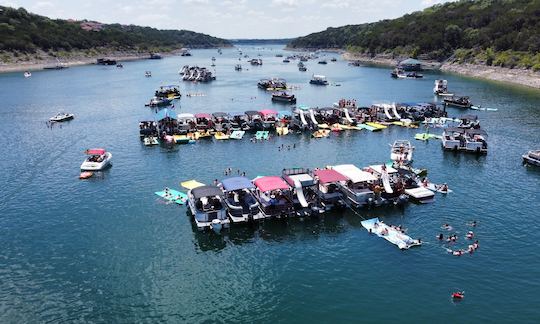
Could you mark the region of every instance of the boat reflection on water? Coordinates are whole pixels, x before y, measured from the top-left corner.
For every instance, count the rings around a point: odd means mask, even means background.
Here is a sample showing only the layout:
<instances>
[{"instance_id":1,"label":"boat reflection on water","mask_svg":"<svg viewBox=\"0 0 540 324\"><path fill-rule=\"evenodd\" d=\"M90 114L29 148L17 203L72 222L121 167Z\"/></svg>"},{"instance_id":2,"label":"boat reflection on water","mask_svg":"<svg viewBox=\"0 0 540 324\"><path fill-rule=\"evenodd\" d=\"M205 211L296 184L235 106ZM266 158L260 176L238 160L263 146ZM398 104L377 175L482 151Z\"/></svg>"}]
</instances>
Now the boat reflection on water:
<instances>
[{"instance_id":1,"label":"boat reflection on water","mask_svg":"<svg viewBox=\"0 0 540 324\"><path fill-rule=\"evenodd\" d=\"M259 222L243 224L231 227L218 233L211 231L199 231L195 223L191 220L193 235L193 241L197 252L221 251L228 246L251 244L261 240L271 244L295 241L316 240L323 236L336 236L352 230L357 231L364 231L360 221L384 215L382 219L392 224L401 224L404 210L396 208L383 206L373 210L367 210L353 211L347 208L343 211L331 211L320 217L269 219Z\"/></svg>"}]
</instances>

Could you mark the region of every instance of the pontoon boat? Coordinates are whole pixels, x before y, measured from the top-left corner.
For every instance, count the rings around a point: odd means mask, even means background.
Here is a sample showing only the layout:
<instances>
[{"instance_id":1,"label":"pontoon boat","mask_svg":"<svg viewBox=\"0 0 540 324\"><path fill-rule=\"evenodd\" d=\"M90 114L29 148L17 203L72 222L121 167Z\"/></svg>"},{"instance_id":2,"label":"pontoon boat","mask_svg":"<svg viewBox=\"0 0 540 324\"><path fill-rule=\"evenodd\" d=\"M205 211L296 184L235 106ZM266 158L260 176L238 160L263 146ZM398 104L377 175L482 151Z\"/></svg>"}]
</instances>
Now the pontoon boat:
<instances>
[{"instance_id":1,"label":"pontoon boat","mask_svg":"<svg viewBox=\"0 0 540 324\"><path fill-rule=\"evenodd\" d=\"M245 177L230 177L222 180L221 185L225 194L225 202L227 206L227 211L233 223L246 222L250 220L258 220L264 218L262 212L260 211L259 204L255 199L253 193L255 187L249 179Z\"/></svg>"},{"instance_id":2,"label":"pontoon boat","mask_svg":"<svg viewBox=\"0 0 540 324\"><path fill-rule=\"evenodd\" d=\"M188 202L189 208L194 218L196 225L199 230L209 229L210 228L217 232L223 227L228 228L230 223L223 200L223 192L218 186L199 186L188 191Z\"/></svg>"},{"instance_id":3,"label":"pontoon boat","mask_svg":"<svg viewBox=\"0 0 540 324\"><path fill-rule=\"evenodd\" d=\"M286 217L294 214L294 207L291 194L291 189L287 183L280 177L276 176L267 176L256 178L253 182L256 187L255 193L255 197L259 203L263 214L266 217Z\"/></svg>"}]
</instances>

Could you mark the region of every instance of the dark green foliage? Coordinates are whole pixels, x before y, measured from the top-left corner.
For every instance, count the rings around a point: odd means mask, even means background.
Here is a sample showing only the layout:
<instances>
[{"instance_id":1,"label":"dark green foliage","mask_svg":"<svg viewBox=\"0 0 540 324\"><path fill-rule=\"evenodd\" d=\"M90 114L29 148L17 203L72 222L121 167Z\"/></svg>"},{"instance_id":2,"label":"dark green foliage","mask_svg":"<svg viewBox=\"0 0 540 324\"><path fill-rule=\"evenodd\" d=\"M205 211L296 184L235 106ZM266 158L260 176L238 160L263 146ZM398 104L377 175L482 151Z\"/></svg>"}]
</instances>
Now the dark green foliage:
<instances>
[{"instance_id":1,"label":"dark green foliage","mask_svg":"<svg viewBox=\"0 0 540 324\"><path fill-rule=\"evenodd\" d=\"M81 22L53 19L29 13L23 8L16 9L0 6L0 51L34 52L37 48L45 51L76 50L81 50L93 48L109 48L115 50L134 50L145 51L155 49L170 49L182 47L207 47L228 46L231 44L226 40L186 30L159 30L154 28L129 25L129 26L116 24L106 25L99 31L87 31L81 28Z\"/></svg>"},{"instance_id":2,"label":"dark green foliage","mask_svg":"<svg viewBox=\"0 0 540 324\"><path fill-rule=\"evenodd\" d=\"M485 63L489 65L521 66L510 53L516 51L516 57L526 54L533 58L540 49L540 0L462 0L438 5L396 19L358 25L352 25L334 28L295 39L288 46L295 48L353 48L357 51L368 54L391 53L400 55L421 56L426 58L443 60L452 56L457 49L474 49L476 54L487 52ZM507 52L506 56L497 53Z\"/></svg>"}]
</instances>

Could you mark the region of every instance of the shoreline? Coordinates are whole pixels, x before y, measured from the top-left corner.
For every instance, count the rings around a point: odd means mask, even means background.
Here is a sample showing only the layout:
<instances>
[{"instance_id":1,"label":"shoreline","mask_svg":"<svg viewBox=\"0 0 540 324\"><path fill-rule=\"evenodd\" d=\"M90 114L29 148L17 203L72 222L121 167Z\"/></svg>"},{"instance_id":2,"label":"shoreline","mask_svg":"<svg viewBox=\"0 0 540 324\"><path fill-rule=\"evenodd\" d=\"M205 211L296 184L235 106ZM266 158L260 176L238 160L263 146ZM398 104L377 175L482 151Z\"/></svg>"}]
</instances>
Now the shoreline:
<instances>
[{"instance_id":1,"label":"shoreline","mask_svg":"<svg viewBox=\"0 0 540 324\"><path fill-rule=\"evenodd\" d=\"M66 67L71 67L96 64L97 59L100 58L114 59L120 63L130 61L150 59L150 54L146 52L144 53L125 51L127 52L104 52L94 55L90 55L80 52L74 52L70 53L64 58L58 60L53 56L41 53L42 58L30 60L21 60L17 62L3 63L5 62L0 63L0 74L5 73L9 73L29 71L37 71L44 70L45 67L59 65ZM181 50L173 50L173 51L162 53L158 53L163 57L168 57L180 54Z\"/></svg>"},{"instance_id":2,"label":"shoreline","mask_svg":"<svg viewBox=\"0 0 540 324\"><path fill-rule=\"evenodd\" d=\"M507 84L516 85L534 89L540 89L540 72L535 72L531 70L519 69L513 69L501 67L476 64L461 64L445 62L443 63L426 61L429 70L433 69L448 73L454 73L459 75L491 81L501 82ZM371 57L366 55L344 52L342 56L346 61L356 61L367 64L389 67L395 67L400 59L388 57L380 56Z\"/></svg>"}]
</instances>

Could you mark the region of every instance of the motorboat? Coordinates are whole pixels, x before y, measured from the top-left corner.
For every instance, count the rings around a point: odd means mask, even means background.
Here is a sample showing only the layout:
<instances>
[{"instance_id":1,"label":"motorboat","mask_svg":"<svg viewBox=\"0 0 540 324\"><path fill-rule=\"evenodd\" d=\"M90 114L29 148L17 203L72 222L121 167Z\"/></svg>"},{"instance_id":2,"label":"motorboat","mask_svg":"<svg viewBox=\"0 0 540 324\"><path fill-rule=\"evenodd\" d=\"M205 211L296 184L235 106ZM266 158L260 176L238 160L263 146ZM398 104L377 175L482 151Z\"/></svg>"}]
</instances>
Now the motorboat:
<instances>
[{"instance_id":1,"label":"motorboat","mask_svg":"<svg viewBox=\"0 0 540 324\"><path fill-rule=\"evenodd\" d=\"M275 217L279 218L294 215L294 207L291 190L290 186L279 176L263 176L253 180L253 182L256 188L254 192L254 196L259 203L262 212L265 218Z\"/></svg>"},{"instance_id":2,"label":"motorboat","mask_svg":"<svg viewBox=\"0 0 540 324\"><path fill-rule=\"evenodd\" d=\"M322 206L318 193L317 182L309 169L299 168L292 168L282 170L282 177L292 189L293 202L296 215L300 217L309 216L316 216L324 212L325 208Z\"/></svg>"},{"instance_id":3,"label":"motorboat","mask_svg":"<svg viewBox=\"0 0 540 324\"><path fill-rule=\"evenodd\" d=\"M435 94L439 96L453 96L453 94L449 93L448 92L448 84L447 80L437 79L436 81L435 79L434 90L433 88L434 94Z\"/></svg>"},{"instance_id":4,"label":"motorboat","mask_svg":"<svg viewBox=\"0 0 540 324\"><path fill-rule=\"evenodd\" d=\"M65 113L62 112L58 113L49 119L49 121L54 122L62 122L66 121L71 120L74 118L74 114L70 113Z\"/></svg>"},{"instance_id":5,"label":"motorboat","mask_svg":"<svg viewBox=\"0 0 540 324\"><path fill-rule=\"evenodd\" d=\"M531 150L526 154L522 155L523 161L523 163L538 166L540 166L540 150Z\"/></svg>"},{"instance_id":6,"label":"motorboat","mask_svg":"<svg viewBox=\"0 0 540 324\"><path fill-rule=\"evenodd\" d=\"M242 69L242 68L241 64L237 64L236 66L235 64L235 70L237 71L241 71Z\"/></svg>"},{"instance_id":7,"label":"motorboat","mask_svg":"<svg viewBox=\"0 0 540 324\"><path fill-rule=\"evenodd\" d=\"M318 190L316 191L318 195L322 205L327 211L335 208L340 208L346 206L346 198L340 188L340 184L345 184L348 180L348 178L333 169L317 169L313 171L313 175L318 185Z\"/></svg>"},{"instance_id":8,"label":"motorboat","mask_svg":"<svg viewBox=\"0 0 540 324\"><path fill-rule=\"evenodd\" d=\"M181 95L179 88L177 85L165 85L167 86L162 86L158 89L155 92L154 96L158 98L165 98L171 100L178 99L182 96Z\"/></svg>"},{"instance_id":9,"label":"motorboat","mask_svg":"<svg viewBox=\"0 0 540 324\"><path fill-rule=\"evenodd\" d=\"M96 60L96 64L99 65L117 65L117 61L114 59L103 58L99 58Z\"/></svg>"},{"instance_id":10,"label":"motorboat","mask_svg":"<svg viewBox=\"0 0 540 324\"><path fill-rule=\"evenodd\" d=\"M24 77L27 78L31 77L32 75L30 71L25 71L24 73Z\"/></svg>"},{"instance_id":11,"label":"motorboat","mask_svg":"<svg viewBox=\"0 0 540 324\"><path fill-rule=\"evenodd\" d=\"M472 104L468 96L459 97L451 96L452 97L444 98L443 100L444 104L448 106L452 106L462 108L471 108Z\"/></svg>"},{"instance_id":12,"label":"motorboat","mask_svg":"<svg viewBox=\"0 0 540 324\"><path fill-rule=\"evenodd\" d=\"M269 79L262 79L258 82L257 86L261 89L269 91L274 91L285 90L287 89L287 85L286 80L278 78L273 78Z\"/></svg>"},{"instance_id":13,"label":"motorboat","mask_svg":"<svg viewBox=\"0 0 540 324\"><path fill-rule=\"evenodd\" d=\"M414 148L408 140L396 140L391 146L391 150L390 159L398 163L402 163L407 164L412 162Z\"/></svg>"},{"instance_id":14,"label":"motorboat","mask_svg":"<svg viewBox=\"0 0 540 324\"><path fill-rule=\"evenodd\" d=\"M219 132L227 132L231 127L230 121L231 117L228 113L222 112L214 112L216 113L212 113L212 120L214 124L214 129Z\"/></svg>"},{"instance_id":15,"label":"motorboat","mask_svg":"<svg viewBox=\"0 0 540 324\"><path fill-rule=\"evenodd\" d=\"M323 85L325 86L329 84L329 83L324 75L314 75L316 74L312 75L312 78L309 83L315 85Z\"/></svg>"},{"instance_id":16,"label":"motorboat","mask_svg":"<svg viewBox=\"0 0 540 324\"><path fill-rule=\"evenodd\" d=\"M402 182L401 176L397 169L391 166L384 164L380 164L378 165L371 165L364 169L377 177L379 181L376 186L374 186L374 191L378 191L375 189L378 185L379 187L380 196L375 198L373 202L376 205L384 204L392 202L396 205L402 205L408 202L408 197L404 192L405 187Z\"/></svg>"},{"instance_id":17,"label":"motorboat","mask_svg":"<svg viewBox=\"0 0 540 324\"><path fill-rule=\"evenodd\" d=\"M289 103L291 104L296 103L296 98L294 94L289 94L285 92L281 92L277 93L273 93L272 96L272 101L275 102Z\"/></svg>"},{"instance_id":18,"label":"motorboat","mask_svg":"<svg viewBox=\"0 0 540 324\"><path fill-rule=\"evenodd\" d=\"M447 150L462 151L480 153L487 153L488 148L487 143L487 134L484 130L480 129L467 129L455 127L450 127L445 129L442 136L442 147Z\"/></svg>"},{"instance_id":19,"label":"motorboat","mask_svg":"<svg viewBox=\"0 0 540 324\"><path fill-rule=\"evenodd\" d=\"M248 62L252 65L257 66L263 65L263 63L262 59L258 58L253 58L255 59L252 59Z\"/></svg>"},{"instance_id":20,"label":"motorboat","mask_svg":"<svg viewBox=\"0 0 540 324\"><path fill-rule=\"evenodd\" d=\"M177 127L179 134L184 134L184 135L190 132L194 132L197 131L196 122L196 116L190 113L181 113L177 115Z\"/></svg>"},{"instance_id":21,"label":"motorboat","mask_svg":"<svg viewBox=\"0 0 540 324\"><path fill-rule=\"evenodd\" d=\"M147 136L149 137L144 137L143 142L145 146L159 145L159 142L157 136Z\"/></svg>"},{"instance_id":22,"label":"motorboat","mask_svg":"<svg viewBox=\"0 0 540 324\"><path fill-rule=\"evenodd\" d=\"M227 208L227 212L232 222L237 223L263 219L264 217L260 209L259 204L255 198L253 192L255 187L249 179L245 177L231 177L221 180L221 186L225 195L225 201Z\"/></svg>"},{"instance_id":23,"label":"motorboat","mask_svg":"<svg viewBox=\"0 0 540 324\"><path fill-rule=\"evenodd\" d=\"M290 63L290 59L287 58L283 60L283 63Z\"/></svg>"},{"instance_id":24,"label":"motorboat","mask_svg":"<svg viewBox=\"0 0 540 324\"><path fill-rule=\"evenodd\" d=\"M214 125L212 121L212 117L210 114L206 113L196 113L198 114L194 114L194 116L196 120L196 127L199 132L201 132L205 133L211 130L213 130Z\"/></svg>"},{"instance_id":25,"label":"motorboat","mask_svg":"<svg viewBox=\"0 0 540 324\"><path fill-rule=\"evenodd\" d=\"M270 109L266 109L260 111L262 121L262 125L264 130L273 129L275 128L275 126L277 119L278 112Z\"/></svg>"},{"instance_id":26,"label":"motorboat","mask_svg":"<svg viewBox=\"0 0 540 324\"><path fill-rule=\"evenodd\" d=\"M323 59L324 60L321 60L317 63L319 64L326 65L327 63L327 61Z\"/></svg>"},{"instance_id":27,"label":"motorboat","mask_svg":"<svg viewBox=\"0 0 540 324\"><path fill-rule=\"evenodd\" d=\"M231 130L237 130L246 131L250 129L249 124L248 116L243 112L233 112L228 114L231 116L230 123Z\"/></svg>"},{"instance_id":28,"label":"motorboat","mask_svg":"<svg viewBox=\"0 0 540 324\"><path fill-rule=\"evenodd\" d=\"M150 53L150 55L149 59L162 59L162 55L159 53Z\"/></svg>"},{"instance_id":29,"label":"motorboat","mask_svg":"<svg viewBox=\"0 0 540 324\"><path fill-rule=\"evenodd\" d=\"M153 107L163 107L171 105L172 101L171 99L165 98L153 97L150 101L149 103L145 104L146 106Z\"/></svg>"},{"instance_id":30,"label":"motorboat","mask_svg":"<svg viewBox=\"0 0 540 324\"><path fill-rule=\"evenodd\" d=\"M223 228L229 227L230 221L227 216L227 212L223 198L223 191L217 186L211 186L203 185L189 190L187 194L188 196L188 203L189 209L194 218L198 230L212 229L218 233Z\"/></svg>"},{"instance_id":31,"label":"motorboat","mask_svg":"<svg viewBox=\"0 0 540 324\"><path fill-rule=\"evenodd\" d=\"M263 129L263 125L261 113L258 111L246 111L245 113L248 119L248 126L253 130L261 130Z\"/></svg>"},{"instance_id":32,"label":"motorboat","mask_svg":"<svg viewBox=\"0 0 540 324\"><path fill-rule=\"evenodd\" d=\"M145 77L151 77L152 75L151 71L145 71Z\"/></svg>"},{"instance_id":33,"label":"motorboat","mask_svg":"<svg viewBox=\"0 0 540 324\"><path fill-rule=\"evenodd\" d=\"M307 71L307 69L304 63L302 61L298 63L298 67L299 71L303 72Z\"/></svg>"},{"instance_id":34,"label":"motorboat","mask_svg":"<svg viewBox=\"0 0 540 324\"><path fill-rule=\"evenodd\" d=\"M97 149L89 149L84 152L87 154L87 157L81 165L80 169L83 171L99 171L104 169L112 164L111 160L112 158L112 153L108 152L104 149L99 148Z\"/></svg>"},{"instance_id":35,"label":"motorboat","mask_svg":"<svg viewBox=\"0 0 540 324\"><path fill-rule=\"evenodd\" d=\"M414 79L419 78L423 78L423 75L414 71L412 72L407 72L400 68L395 68L391 73L391 77L394 78L412 78Z\"/></svg>"},{"instance_id":36,"label":"motorboat","mask_svg":"<svg viewBox=\"0 0 540 324\"><path fill-rule=\"evenodd\" d=\"M333 57L331 58L331 62L336 62L337 60L337 58Z\"/></svg>"},{"instance_id":37,"label":"motorboat","mask_svg":"<svg viewBox=\"0 0 540 324\"><path fill-rule=\"evenodd\" d=\"M466 129L473 128L480 128L480 121L478 120L478 116L474 115L467 114L459 117L458 120L459 123L457 127Z\"/></svg>"},{"instance_id":38,"label":"motorboat","mask_svg":"<svg viewBox=\"0 0 540 324\"><path fill-rule=\"evenodd\" d=\"M347 182L339 182L339 187L341 191L347 199L349 203L356 207L361 207L369 205L375 198L375 194L371 187L379 180L371 173L362 170L351 164L345 164L343 165L338 165L329 167L347 178Z\"/></svg>"}]
</instances>

